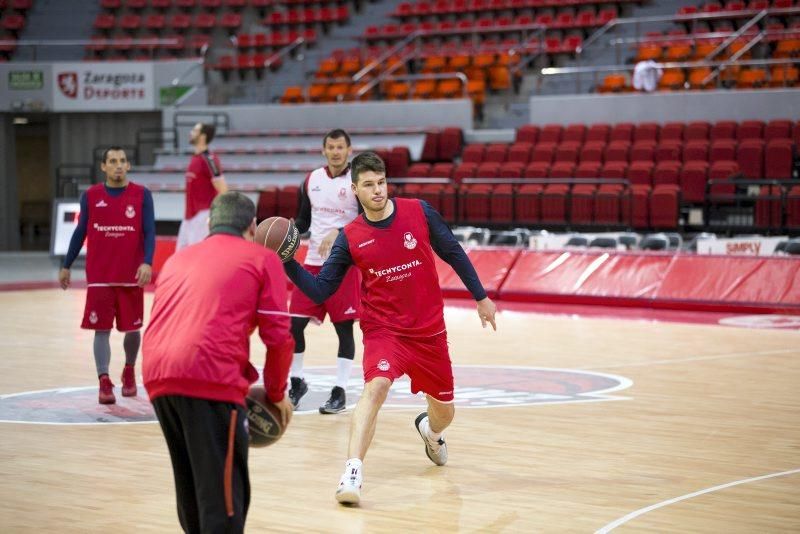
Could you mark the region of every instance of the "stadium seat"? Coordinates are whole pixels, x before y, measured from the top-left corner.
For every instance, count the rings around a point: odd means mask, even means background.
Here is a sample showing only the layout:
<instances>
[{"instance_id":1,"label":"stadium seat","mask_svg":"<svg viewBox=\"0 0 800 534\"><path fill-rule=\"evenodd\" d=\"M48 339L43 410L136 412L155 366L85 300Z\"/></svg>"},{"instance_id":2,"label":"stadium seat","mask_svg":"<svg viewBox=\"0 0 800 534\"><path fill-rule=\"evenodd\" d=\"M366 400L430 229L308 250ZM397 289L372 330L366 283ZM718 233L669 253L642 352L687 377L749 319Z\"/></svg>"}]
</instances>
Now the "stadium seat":
<instances>
[{"instance_id":1,"label":"stadium seat","mask_svg":"<svg viewBox=\"0 0 800 534\"><path fill-rule=\"evenodd\" d=\"M671 160L665 160L657 163L653 171L652 181L654 186L666 184L669 185L678 185L681 168L681 164L679 161Z\"/></svg>"},{"instance_id":2,"label":"stadium seat","mask_svg":"<svg viewBox=\"0 0 800 534\"><path fill-rule=\"evenodd\" d=\"M490 200L490 219L493 224L509 224L513 222L514 199L513 188L511 184L499 184L492 188Z\"/></svg>"},{"instance_id":3,"label":"stadium seat","mask_svg":"<svg viewBox=\"0 0 800 534\"><path fill-rule=\"evenodd\" d=\"M764 142L760 139L754 139L752 138L741 141L738 146L736 159L745 177L749 179L760 179L764 177Z\"/></svg>"},{"instance_id":4,"label":"stadium seat","mask_svg":"<svg viewBox=\"0 0 800 534\"><path fill-rule=\"evenodd\" d=\"M653 189L650 199L650 209L651 227L658 229L676 229L678 226L678 214L680 198L680 191L677 187L668 185L659 185Z\"/></svg>"},{"instance_id":5,"label":"stadium seat","mask_svg":"<svg viewBox=\"0 0 800 534\"><path fill-rule=\"evenodd\" d=\"M623 186L614 184L604 184L599 187L594 199L594 220L595 224L602 224L615 226L621 223L621 214Z\"/></svg>"},{"instance_id":6,"label":"stadium seat","mask_svg":"<svg viewBox=\"0 0 800 534\"><path fill-rule=\"evenodd\" d=\"M595 206L595 195L596 187L593 185L575 185L570 192L569 201L569 220L571 224L578 225L589 225L593 223L593 218Z\"/></svg>"},{"instance_id":7,"label":"stadium seat","mask_svg":"<svg viewBox=\"0 0 800 534\"><path fill-rule=\"evenodd\" d=\"M562 225L566 224L567 208L567 198L569 191L569 186L561 184L551 184L546 186L541 195L541 223L546 224Z\"/></svg>"},{"instance_id":8,"label":"stadium seat","mask_svg":"<svg viewBox=\"0 0 800 534\"><path fill-rule=\"evenodd\" d=\"M645 185L649 187L652 186L652 176L654 164L650 161L636 161L631 163L627 170L627 178L631 184L638 185Z\"/></svg>"},{"instance_id":9,"label":"stadium seat","mask_svg":"<svg viewBox=\"0 0 800 534\"><path fill-rule=\"evenodd\" d=\"M680 186L684 201L690 203L701 203L705 201L707 180L708 180L708 163L704 161L692 161L684 165L680 172Z\"/></svg>"},{"instance_id":10,"label":"stadium seat","mask_svg":"<svg viewBox=\"0 0 800 534\"><path fill-rule=\"evenodd\" d=\"M543 190L543 186L538 184L524 184L518 189L514 199L514 203L515 223L520 224L531 225L539 223L541 218L541 197Z\"/></svg>"},{"instance_id":11,"label":"stadium seat","mask_svg":"<svg viewBox=\"0 0 800 534\"><path fill-rule=\"evenodd\" d=\"M764 176L766 179L785 180L792 178L792 167L794 155L794 147L791 139L783 138L779 138L767 141L764 156Z\"/></svg>"}]
</instances>

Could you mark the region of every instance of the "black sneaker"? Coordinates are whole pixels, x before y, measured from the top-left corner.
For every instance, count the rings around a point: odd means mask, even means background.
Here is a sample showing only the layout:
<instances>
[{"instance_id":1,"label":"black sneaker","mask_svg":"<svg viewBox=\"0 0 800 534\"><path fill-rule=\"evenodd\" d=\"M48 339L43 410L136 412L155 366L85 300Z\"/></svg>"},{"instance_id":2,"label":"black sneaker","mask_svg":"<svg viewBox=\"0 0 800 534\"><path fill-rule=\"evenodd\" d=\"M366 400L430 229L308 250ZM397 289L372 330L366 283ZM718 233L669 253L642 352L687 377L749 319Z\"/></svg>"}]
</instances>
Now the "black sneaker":
<instances>
[{"instance_id":1,"label":"black sneaker","mask_svg":"<svg viewBox=\"0 0 800 534\"><path fill-rule=\"evenodd\" d=\"M297 408L302 397L307 393L308 389L306 381L302 378L294 377L290 377L291 386L288 394L290 400L292 404L295 409Z\"/></svg>"},{"instance_id":2,"label":"black sneaker","mask_svg":"<svg viewBox=\"0 0 800 534\"><path fill-rule=\"evenodd\" d=\"M345 390L338 386L337 386L332 389L330 397L323 406L319 407L319 412L323 414L335 414L344 411L346 407L346 397Z\"/></svg>"}]
</instances>

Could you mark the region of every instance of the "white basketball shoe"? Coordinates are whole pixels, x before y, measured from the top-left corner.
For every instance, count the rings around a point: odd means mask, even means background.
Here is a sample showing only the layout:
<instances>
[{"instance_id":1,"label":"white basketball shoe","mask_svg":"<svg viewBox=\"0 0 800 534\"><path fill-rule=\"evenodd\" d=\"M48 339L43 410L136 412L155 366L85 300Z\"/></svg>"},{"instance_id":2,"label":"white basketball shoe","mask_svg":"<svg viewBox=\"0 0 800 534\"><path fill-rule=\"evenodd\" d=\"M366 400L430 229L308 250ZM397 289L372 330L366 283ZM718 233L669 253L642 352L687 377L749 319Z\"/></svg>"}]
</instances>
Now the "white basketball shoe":
<instances>
[{"instance_id":1,"label":"white basketball shoe","mask_svg":"<svg viewBox=\"0 0 800 534\"><path fill-rule=\"evenodd\" d=\"M360 501L361 488L363 480L360 468L346 466L346 470L341 477L336 493L336 500L342 504L358 504Z\"/></svg>"},{"instance_id":2,"label":"white basketball shoe","mask_svg":"<svg viewBox=\"0 0 800 534\"><path fill-rule=\"evenodd\" d=\"M423 412L416 417L415 425L419 433L425 444L426 453L429 459L435 464L439 466L445 465L448 457L446 444L443 438L433 441L428 437L430 428L429 420L427 412Z\"/></svg>"}]
</instances>

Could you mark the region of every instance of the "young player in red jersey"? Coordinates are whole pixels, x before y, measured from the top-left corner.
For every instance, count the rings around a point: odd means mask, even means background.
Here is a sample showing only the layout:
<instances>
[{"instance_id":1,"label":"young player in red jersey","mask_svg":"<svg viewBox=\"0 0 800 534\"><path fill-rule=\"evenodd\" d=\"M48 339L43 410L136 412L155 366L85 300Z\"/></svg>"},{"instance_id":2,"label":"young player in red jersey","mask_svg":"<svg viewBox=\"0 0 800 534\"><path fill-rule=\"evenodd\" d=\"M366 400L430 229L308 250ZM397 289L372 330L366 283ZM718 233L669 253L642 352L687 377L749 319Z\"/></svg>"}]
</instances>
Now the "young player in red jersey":
<instances>
[{"instance_id":1,"label":"young player in red jersey","mask_svg":"<svg viewBox=\"0 0 800 534\"><path fill-rule=\"evenodd\" d=\"M415 425L424 442L427 456L436 466L447 463L447 448L442 434L454 417L454 385L443 314L443 301L433 254L437 254L452 266L477 302L477 309L482 325L490 324L495 328L495 305L487 296L469 259L439 214L423 201L397 198L388 200L384 162L376 155L367 151L352 160L352 187L365 212L341 231L319 274L314 277L293 260L284 264L285 270L296 286L316 302L322 302L336 290L350 265L355 265L361 272L363 280L361 328L363 332L364 352L363 366L365 386L352 417L348 459L336 493L337 500L346 505L360 502L363 460L375 431L378 412L386 398L393 381L405 374L411 378L411 393L425 392L429 410L416 416Z\"/></svg>"},{"instance_id":2,"label":"young player in red jersey","mask_svg":"<svg viewBox=\"0 0 800 534\"><path fill-rule=\"evenodd\" d=\"M302 186L300 208L294 223L300 232L311 231L308 253L303 266L314 275L318 273L342 227L354 219L359 214L359 204L351 187L349 157L352 153L350 136L343 130L337 128L327 133L323 139L323 152L328 164L309 173ZM321 323L327 314L334 326L339 342L337 357L337 372L336 385L332 388L329 399L319 408L320 413L327 414L339 413L346 408L346 388L355 353L355 344L353 332L354 321L359 319L361 313L360 290L361 280L357 269L351 267L337 291L325 303L317 304L300 291L293 291L291 296L292 332L295 342L295 352L290 374L291 379L290 398L296 407L308 388L303 375L303 362L306 343L304 331L310 320Z\"/></svg>"},{"instance_id":3,"label":"young player in red jersey","mask_svg":"<svg viewBox=\"0 0 800 534\"><path fill-rule=\"evenodd\" d=\"M197 123L190 132L190 142L194 148L194 154L190 161L186 172L185 189L185 215L180 227L176 247L176 251L200 241L208 235L208 226L209 208L214 198L219 194L225 193L228 189L218 157L209 151L209 146L215 136L215 126L210 124Z\"/></svg>"},{"instance_id":4,"label":"young player in red jersey","mask_svg":"<svg viewBox=\"0 0 800 534\"><path fill-rule=\"evenodd\" d=\"M110 146L104 153L101 168L106 175L105 183L92 186L81 196L79 221L71 239L68 251L59 274L60 285L64 290L70 285L70 269L87 238L86 277L88 285L82 328L95 330L94 355L99 381L98 401L102 404L115 404L114 385L109 377L110 349L110 331L116 321L117 330L125 333L123 343L126 361L122 376L122 396L135 396L137 392L134 368L140 344L144 302L143 287L151 280L151 268L155 245L155 226L153 200L150 191L144 187L128 181L127 174L130 168L124 149Z\"/></svg>"}]
</instances>

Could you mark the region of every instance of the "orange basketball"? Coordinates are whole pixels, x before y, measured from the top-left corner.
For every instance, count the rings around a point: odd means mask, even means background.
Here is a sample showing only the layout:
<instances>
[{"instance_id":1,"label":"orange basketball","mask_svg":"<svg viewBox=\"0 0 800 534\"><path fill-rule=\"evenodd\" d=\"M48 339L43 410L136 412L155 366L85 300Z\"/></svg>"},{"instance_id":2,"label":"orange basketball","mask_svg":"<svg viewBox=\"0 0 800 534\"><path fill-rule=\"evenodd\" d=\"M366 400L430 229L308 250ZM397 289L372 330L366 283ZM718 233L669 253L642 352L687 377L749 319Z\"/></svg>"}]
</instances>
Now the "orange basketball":
<instances>
[{"instance_id":1,"label":"orange basketball","mask_svg":"<svg viewBox=\"0 0 800 534\"><path fill-rule=\"evenodd\" d=\"M290 260L294 255L299 245L299 232L294 224L291 220L281 217L271 217L261 222L257 227L254 237L254 241L276 252L283 263Z\"/></svg>"}]
</instances>

